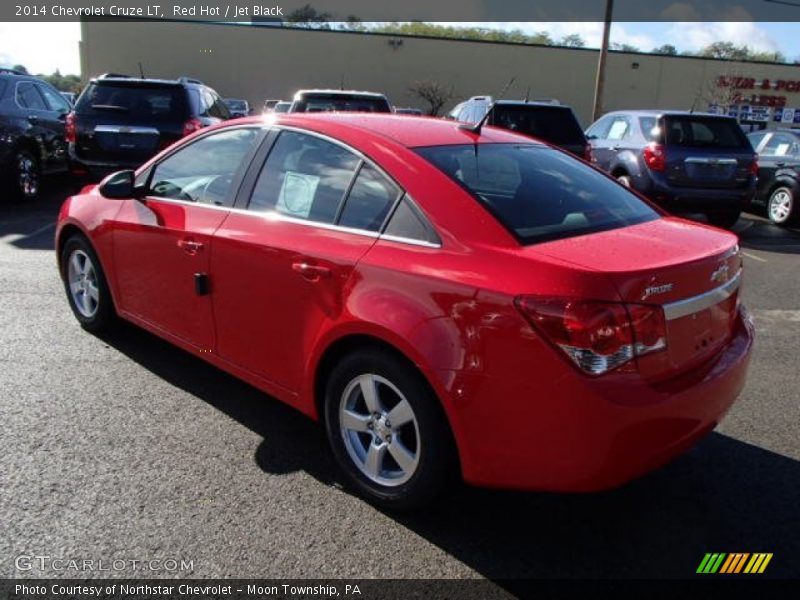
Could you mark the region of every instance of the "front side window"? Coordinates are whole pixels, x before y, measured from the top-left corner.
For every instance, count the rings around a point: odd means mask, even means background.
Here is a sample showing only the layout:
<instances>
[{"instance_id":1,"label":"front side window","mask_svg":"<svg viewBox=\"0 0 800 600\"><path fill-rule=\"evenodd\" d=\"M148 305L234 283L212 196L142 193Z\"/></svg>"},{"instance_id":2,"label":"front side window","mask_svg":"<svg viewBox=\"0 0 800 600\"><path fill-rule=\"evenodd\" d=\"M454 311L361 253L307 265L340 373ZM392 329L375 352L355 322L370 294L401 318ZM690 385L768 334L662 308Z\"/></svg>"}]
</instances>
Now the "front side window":
<instances>
[{"instance_id":1,"label":"front side window","mask_svg":"<svg viewBox=\"0 0 800 600\"><path fill-rule=\"evenodd\" d=\"M238 128L210 134L178 150L159 163L154 169L149 190L150 195L159 197L219 206L228 206L232 205L231 185L238 171L243 168L245 159L254 147L259 132L258 128Z\"/></svg>"},{"instance_id":2,"label":"front side window","mask_svg":"<svg viewBox=\"0 0 800 600\"><path fill-rule=\"evenodd\" d=\"M779 157L786 156L796 156L798 153L798 146L797 139L793 135L782 133L774 133L762 149L761 154L768 156L775 156Z\"/></svg>"},{"instance_id":3,"label":"front side window","mask_svg":"<svg viewBox=\"0 0 800 600\"><path fill-rule=\"evenodd\" d=\"M659 214L634 194L594 169L565 154L543 146L507 144L482 144L476 145L458 145L418 148L417 152L477 198L523 245L619 228L657 219Z\"/></svg>"},{"instance_id":4,"label":"front side window","mask_svg":"<svg viewBox=\"0 0 800 600\"><path fill-rule=\"evenodd\" d=\"M588 128L585 133L588 139L605 139L613 118L611 115L603 117Z\"/></svg>"},{"instance_id":5,"label":"front side window","mask_svg":"<svg viewBox=\"0 0 800 600\"><path fill-rule=\"evenodd\" d=\"M323 223L334 223L341 203L360 162L358 157L342 147L317 137L291 131L282 131L273 146L255 185L249 205L250 210L261 211L274 211L293 218Z\"/></svg>"}]
</instances>

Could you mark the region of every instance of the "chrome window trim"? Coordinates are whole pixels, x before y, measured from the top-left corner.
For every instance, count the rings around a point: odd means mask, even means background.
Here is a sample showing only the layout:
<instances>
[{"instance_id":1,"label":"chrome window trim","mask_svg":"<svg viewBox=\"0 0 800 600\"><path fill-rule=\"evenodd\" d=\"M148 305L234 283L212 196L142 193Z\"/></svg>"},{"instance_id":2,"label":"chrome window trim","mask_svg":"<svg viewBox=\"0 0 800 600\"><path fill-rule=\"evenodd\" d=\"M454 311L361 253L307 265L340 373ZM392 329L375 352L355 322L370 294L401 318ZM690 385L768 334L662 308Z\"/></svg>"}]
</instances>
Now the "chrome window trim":
<instances>
[{"instance_id":1,"label":"chrome window trim","mask_svg":"<svg viewBox=\"0 0 800 600\"><path fill-rule=\"evenodd\" d=\"M434 249L439 249L443 246L439 243L434 243L422 240L386 234L381 234L378 239L382 240L400 243Z\"/></svg>"},{"instance_id":2,"label":"chrome window trim","mask_svg":"<svg viewBox=\"0 0 800 600\"><path fill-rule=\"evenodd\" d=\"M701 164L724 165L738 165L738 160L731 158L718 158L696 157L687 157L684 162L692 164Z\"/></svg>"},{"instance_id":3,"label":"chrome window trim","mask_svg":"<svg viewBox=\"0 0 800 600\"><path fill-rule=\"evenodd\" d=\"M669 321L681 318L698 312L711 307L726 300L740 287L742 270L740 269L728 282L716 288L709 291L693 297L663 305L666 320Z\"/></svg>"}]
</instances>

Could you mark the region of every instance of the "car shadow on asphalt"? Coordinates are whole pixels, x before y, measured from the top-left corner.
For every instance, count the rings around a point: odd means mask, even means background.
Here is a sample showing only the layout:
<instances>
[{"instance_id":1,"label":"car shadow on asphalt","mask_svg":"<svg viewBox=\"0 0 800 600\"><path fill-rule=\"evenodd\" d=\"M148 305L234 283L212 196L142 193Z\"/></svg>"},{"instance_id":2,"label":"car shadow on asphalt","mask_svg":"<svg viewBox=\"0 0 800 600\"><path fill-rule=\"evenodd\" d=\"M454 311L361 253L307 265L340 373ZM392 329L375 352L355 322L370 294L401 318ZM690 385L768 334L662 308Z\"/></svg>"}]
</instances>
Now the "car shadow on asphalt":
<instances>
[{"instance_id":1,"label":"car shadow on asphalt","mask_svg":"<svg viewBox=\"0 0 800 600\"><path fill-rule=\"evenodd\" d=\"M66 198L77 191L77 186L64 175L46 178L43 183L41 196L35 200L24 202L11 199L6 189L0 189L0 239L8 236L13 247L25 250L53 250L56 219L61 205Z\"/></svg>"},{"instance_id":2,"label":"car shadow on asphalt","mask_svg":"<svg viewBox=\"0 0 800 600\"><path fill-rule=\"evenodd\" d=\"M800 254L800 227L780 227L761 217L748 215L740 220L734 230L740 237L740 245L745 248L762 251L786 254Z\"/></svg>"},{"instance_id":3,"label":"car shadow on asphalt","mask_svg":"<svg viewBox=\"0 0 800 600\"><path fill-rule=\"evenodd\" d=\"M515 492L459 487L435 506L419 513L387 515L487 578L514 592L517 580L536 578L690 578L706 552L774 552L766 577L800 577L797 528L800 503L800 462L715 432L687 454L660 470L610 492L580 495ZM296 411L189 354L133 326L125 325L102 339L167 382L199 398L262 437L253 459L268 474L283 474L304 471L325 485L339 485L341 480L319 426Z\"/></svg>"}]
</instances>

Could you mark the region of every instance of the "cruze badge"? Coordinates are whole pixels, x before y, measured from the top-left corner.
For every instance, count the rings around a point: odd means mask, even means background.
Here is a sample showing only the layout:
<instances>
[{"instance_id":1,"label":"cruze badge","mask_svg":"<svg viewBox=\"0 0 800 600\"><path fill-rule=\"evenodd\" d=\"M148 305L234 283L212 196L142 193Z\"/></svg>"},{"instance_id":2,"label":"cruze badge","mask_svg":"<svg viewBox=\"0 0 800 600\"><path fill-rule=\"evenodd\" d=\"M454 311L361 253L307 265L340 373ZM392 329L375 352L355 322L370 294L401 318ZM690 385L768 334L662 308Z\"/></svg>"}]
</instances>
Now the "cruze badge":
<instances>
[{"instance_id":1,"label":"cruze badge","mask_svg":"<svg viewBox=\"0 0 800 600\"><path fill-rule=\"evenodd\" d=\"M719 268L712 273L710 277L710 281L715 282L722 283L728 280L728 276L729 268L726 264L722 264Z\"/></svg>"},{"instance_id":2,"label":"cruze badge","mask_svg":"<svg viewBox=\"0 0 800 600\"><path fill-rule=\"evenodd\" d=\"M666 293L672 290L675 285L671 283L666 284L647 287L642 298L642 300L646 299L651 296L654 295Z\"/></svg>"}]
</instances>

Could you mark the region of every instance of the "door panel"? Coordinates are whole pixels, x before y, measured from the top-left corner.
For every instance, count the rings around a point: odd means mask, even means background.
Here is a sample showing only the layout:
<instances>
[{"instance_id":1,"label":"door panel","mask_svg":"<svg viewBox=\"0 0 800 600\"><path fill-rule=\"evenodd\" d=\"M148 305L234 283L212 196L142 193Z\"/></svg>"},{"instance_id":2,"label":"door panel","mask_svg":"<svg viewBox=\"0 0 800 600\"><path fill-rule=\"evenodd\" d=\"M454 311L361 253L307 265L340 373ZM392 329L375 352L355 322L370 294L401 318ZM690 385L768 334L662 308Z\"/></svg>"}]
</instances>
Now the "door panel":
<instances>
[{"instance_id":1,"label":"door panel","mask_svg":"<svg viewBox=\"0 0 800 600\"><path fill-rule=\"evenodd\" d=\"M195 275L208 273L211 236L227 215L229 211L153 198L147 198L143 201L127 200L119 213L114 234L114 260L120 309L144 320L206 351L213 350L214 336L210 295L197 295L195 287Z\"/></svg>"},{"instance_id":2,"label":"door panel","mask_svg":"<svg viewBox=\"0 0 800 600\"><path fill-rule=\"evenodd\" d=\"M308 348L324 322L340 318L350 278L357 262L375 242L375 237L295 222L281 218L233 212L214 236L211 256L212 294L217 332L217 352L221 357L293 392L300 390Z\"/></svg>"}]
</instances>

